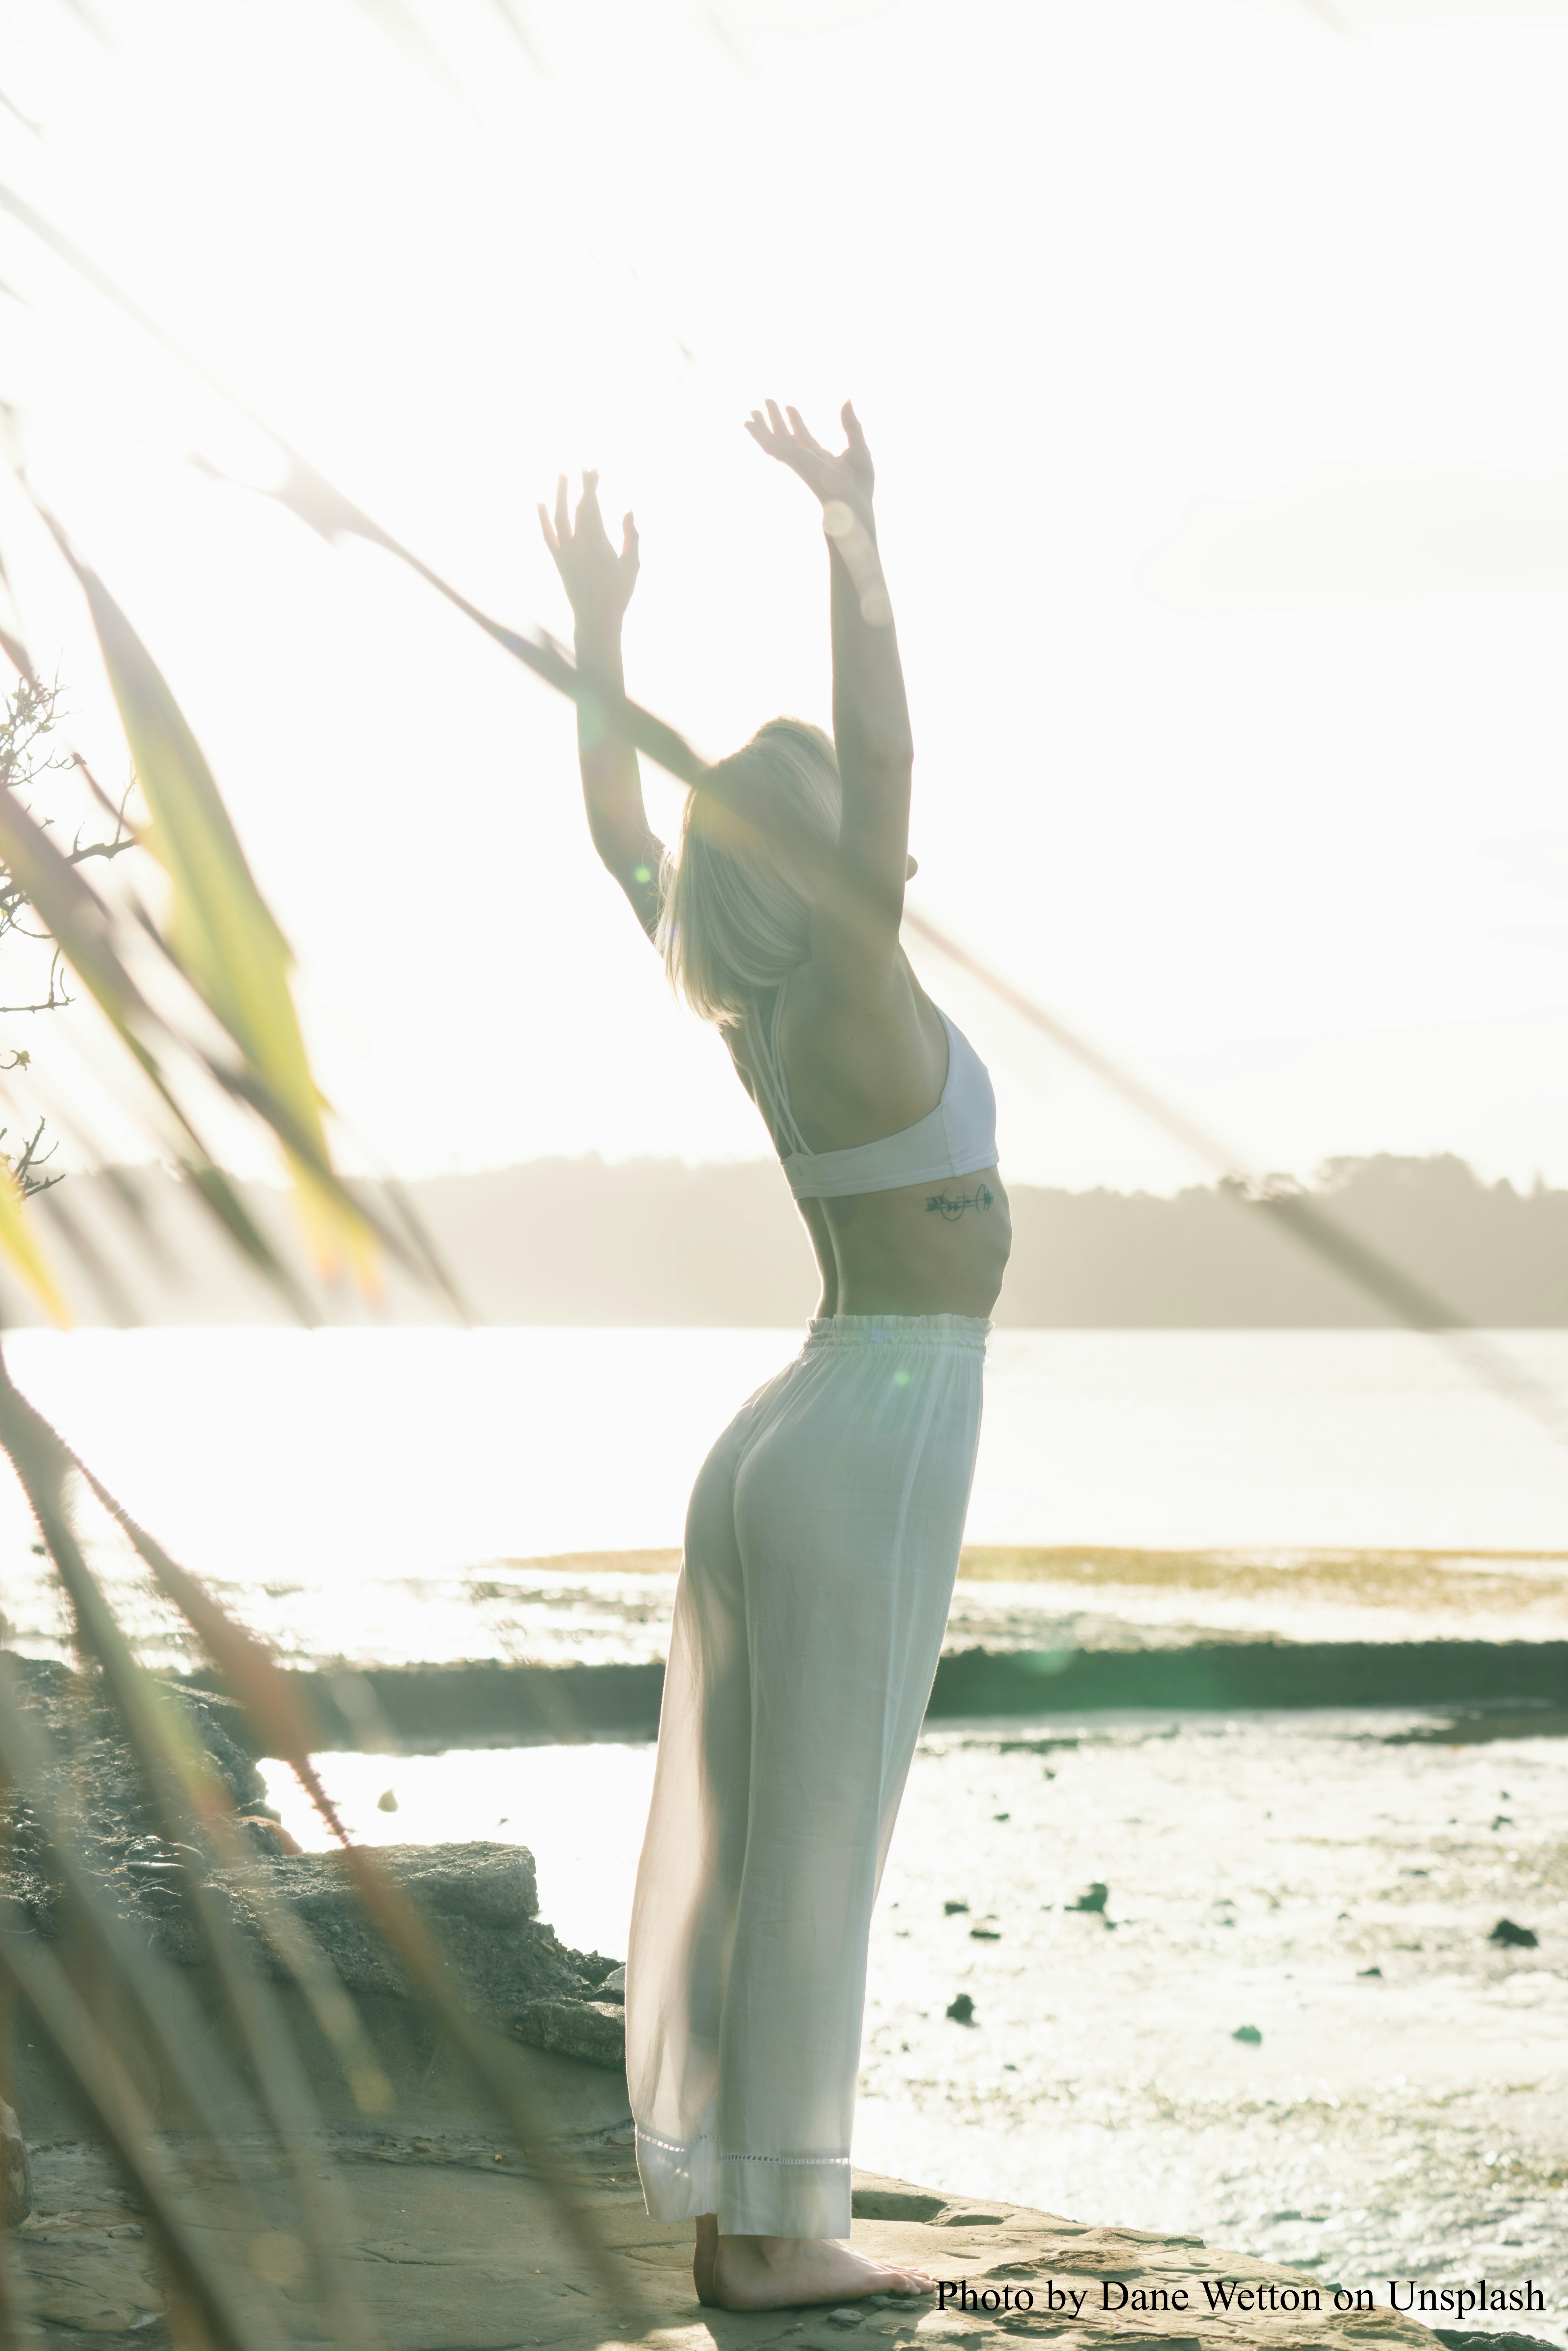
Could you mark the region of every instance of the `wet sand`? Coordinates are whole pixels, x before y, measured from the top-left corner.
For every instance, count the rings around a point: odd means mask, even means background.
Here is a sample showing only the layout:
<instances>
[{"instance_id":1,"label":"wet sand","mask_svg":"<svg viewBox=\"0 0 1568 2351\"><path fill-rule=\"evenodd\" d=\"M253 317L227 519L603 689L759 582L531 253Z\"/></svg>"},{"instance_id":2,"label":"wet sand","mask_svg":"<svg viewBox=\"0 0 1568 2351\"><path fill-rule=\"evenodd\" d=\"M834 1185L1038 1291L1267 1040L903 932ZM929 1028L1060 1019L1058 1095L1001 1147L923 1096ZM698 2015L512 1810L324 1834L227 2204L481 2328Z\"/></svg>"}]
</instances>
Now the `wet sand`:
<instances>
[{"instance_id":1,"label":"wet sand","mask_svg":"<svg viewBox=\"0 0 1568 2351\"><path fill-rule=\"evenodd\" d=\"M949 1619L946 1647L1132 1647L1216 1637L1316 1641L1547 1640L1568 1637L1568 1553L1267 1549L1224 1551L966 1546ZM542 1663L636 1663L664 1656L679 1555L674 1550L585 1552L490 1562L460 1576L411 1582L381 1623L361 1626L354 1663L402 1663L410 1625L421 1626L426 1659L480 1657ZM322 1654L303 1594L289 1599L285 1654L313 1664Z\"/></svg>"},{"instance_id":2,"label":"wet sand","mask_svg":"<svg viewBox=\"0 0 1568 2351\"><path fill-rule=\"evenodd\" d=\"M1563 1838L1568 1740L1474 1733L1520 1723L1383 1713L1092 1719L984 1727L927 1739L915 1763L875 1925L857 2151L863 2161L899 2160L938 2184L1000 2185L1030 2202L1115 2210L1143 2227L1189 2229L1349 2280L1537 2275L1555 2313L1568 2272L1568 1846ZM1504 1917L1538 1939L1511 1946L1490 1939ZM1069 1907L1095 1882L1107 1887L1103 1913ZM974 2002L967 2030L946 2013L960 1992ZM1559 2316L1535 2331L1564 2340Z\"/></svg>"}]
</instances>

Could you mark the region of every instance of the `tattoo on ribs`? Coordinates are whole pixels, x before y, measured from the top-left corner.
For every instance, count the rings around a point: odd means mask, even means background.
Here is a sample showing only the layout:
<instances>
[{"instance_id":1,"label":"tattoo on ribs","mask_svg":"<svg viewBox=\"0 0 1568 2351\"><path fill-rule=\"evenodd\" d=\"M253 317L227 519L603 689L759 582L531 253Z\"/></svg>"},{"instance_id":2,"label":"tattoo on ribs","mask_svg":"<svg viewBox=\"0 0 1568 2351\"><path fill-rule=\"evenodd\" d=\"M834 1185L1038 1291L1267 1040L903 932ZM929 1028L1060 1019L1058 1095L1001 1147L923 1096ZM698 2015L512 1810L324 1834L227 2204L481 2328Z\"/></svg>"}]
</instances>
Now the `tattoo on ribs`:
<instances>
[{"instance_id":1,"label":"tattoo on ribs","mask_svg":"<svg viewBox=\"0 0 1568 2351\"><path fill-rule=\"evenodd\" d=\"M981 1214L994 1207L994 1196L983 1182L977 1185L974 1193L950 1196L946 1188L926 1199L925 1207L927 1213L938 1213L948 1222L957 1221L971 1206Z\"/></svg>"}]
</instances>

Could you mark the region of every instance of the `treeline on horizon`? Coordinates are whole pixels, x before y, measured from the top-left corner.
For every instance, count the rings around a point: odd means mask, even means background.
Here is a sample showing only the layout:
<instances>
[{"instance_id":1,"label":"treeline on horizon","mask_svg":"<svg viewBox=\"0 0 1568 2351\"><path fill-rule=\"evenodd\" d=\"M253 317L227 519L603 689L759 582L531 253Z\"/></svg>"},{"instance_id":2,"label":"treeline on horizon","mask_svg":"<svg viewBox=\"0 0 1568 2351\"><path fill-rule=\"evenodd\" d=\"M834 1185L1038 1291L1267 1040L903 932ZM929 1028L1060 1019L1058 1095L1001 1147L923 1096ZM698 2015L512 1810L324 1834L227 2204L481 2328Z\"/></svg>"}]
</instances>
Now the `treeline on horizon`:
<instances>
[{"instance_id":1,"label":"treeline on horizon","mask_svg":"<svg viewBox=\"0 0 1568 2351\"><path fill-rule=\"evenodd\" d=\"M798 1326L812 1311L817 1288L809 1247L778 1167L770 1162L709 1164L542 1160L492 1172L434 1176L401 1187L451 1268L477 1322L497 1324ZM995 1320L1002 1326L1074 1328L1375 1327L1391 1320L1375 1303L1285 1235L1266 1213L1226 1185L1192 1186L1173 1196L1012 1187L1015 1250ZM1358 1236L1398 1261L1469 1322L1493 1327L1568 1326L1568 1191L1483 1182L1460 1157L1379 1155L1327 1161L1308 1188ZM180 1180L160 1167L75 1176L29 1204L53 1250L78 1319L86 1324L267 1324L288 1320L276 1295L223 1249ZM379 1311L314 1281L282 1196L256 1184L243 1188L253 1215L296 1267L323 1323L427 1323L444 1320L436 1302L392 1268ZM39 1322L38 1312L5 1280L0 1310L12 1326Z\"/></svg>"}]
</instances>

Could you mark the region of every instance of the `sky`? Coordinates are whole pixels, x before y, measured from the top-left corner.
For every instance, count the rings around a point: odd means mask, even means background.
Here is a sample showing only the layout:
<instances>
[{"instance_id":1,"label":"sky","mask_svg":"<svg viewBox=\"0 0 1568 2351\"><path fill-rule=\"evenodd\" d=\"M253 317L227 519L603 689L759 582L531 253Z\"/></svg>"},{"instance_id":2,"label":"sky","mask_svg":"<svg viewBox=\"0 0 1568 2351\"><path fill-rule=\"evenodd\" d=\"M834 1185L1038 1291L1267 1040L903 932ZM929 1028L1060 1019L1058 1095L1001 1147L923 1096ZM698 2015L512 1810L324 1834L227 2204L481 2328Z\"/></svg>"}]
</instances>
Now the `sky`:
<instances>
[{"instance_id":1,"label":"sky","mask_svg":"<svg viewBox=\"0 0 1568 2351\"><path fill-rule=\"evenodd\" d=\"M810 500L741 430L762 397L794 401L821 434L852 395L869 434L917 744L914 904L1262 1166L1301 1173L1347 1152L1458 1150L1488 1176L1568 1183L1568 348L1559 302L1568 236L1568 0L131 0L99 41L66 0L12 0L0 33L0 172L373 515L491 611L570 632L533 511L560 470L599 466L608 511L636 508L643 566L626 634L629 689L715 754L779 711L829 716L825 560ZM585 838L569 710L383 555L327 546L266 496L270 446L3 223L0 378L27 470L142 632L193 721L298 960L298 998L349 1163L413 1175L555 1155L756 1157L767 1143L713 1036L682 1012ZM991 1061L1015 1180L1172 1189L1204 1170L925 949L921 974ZM0 493L0 544L30 645L67 682L77 735L107 775L126 769L75 596L16 497ZM47 1039L0 1022L101 1152L143 1153L96 1085L91 1023L73 1011ZM679 796L650 775L654 822L673 831Z\"/></svg>"}]
</instances>

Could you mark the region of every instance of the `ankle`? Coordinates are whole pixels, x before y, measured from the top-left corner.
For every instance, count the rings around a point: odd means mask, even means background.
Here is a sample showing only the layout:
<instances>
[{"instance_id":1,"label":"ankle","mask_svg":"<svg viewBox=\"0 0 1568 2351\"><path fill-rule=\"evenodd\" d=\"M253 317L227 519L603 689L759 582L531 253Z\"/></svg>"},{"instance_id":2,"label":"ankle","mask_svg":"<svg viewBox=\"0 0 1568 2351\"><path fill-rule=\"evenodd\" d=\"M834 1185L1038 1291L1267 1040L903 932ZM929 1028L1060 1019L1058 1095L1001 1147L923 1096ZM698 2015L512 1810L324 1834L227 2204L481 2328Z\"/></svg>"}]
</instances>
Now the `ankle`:
<instances>
[{"instance_id":1,"label":"ankle","mask_svg":"<svg viewBox=\"0 0 1568 2351\"><path fill-rule=\"evenodd\" d=\"M757 2262L770 2271L783 2271L796 2264L804 2252L825 2250L825 2241L790 2237L748 2234L727 2238L721 2241L736 2247L741 2257Z\"/></svg>"}]
</instances>

